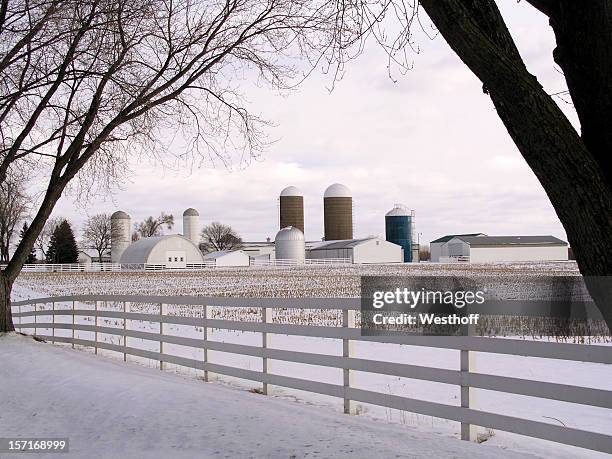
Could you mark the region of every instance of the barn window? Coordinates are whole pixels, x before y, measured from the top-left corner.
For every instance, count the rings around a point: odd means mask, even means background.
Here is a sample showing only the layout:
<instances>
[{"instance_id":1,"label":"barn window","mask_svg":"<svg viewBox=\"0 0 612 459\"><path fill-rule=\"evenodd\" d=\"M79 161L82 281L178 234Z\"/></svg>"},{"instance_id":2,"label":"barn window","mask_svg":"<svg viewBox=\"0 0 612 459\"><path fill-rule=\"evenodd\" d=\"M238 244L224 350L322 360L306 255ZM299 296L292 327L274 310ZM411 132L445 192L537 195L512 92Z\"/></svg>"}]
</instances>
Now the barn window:
<instances>
[{"instance_id":1,"label":"barn window","mask_svg":"<svg viewBox=\"0 0 612 459\"><path fill-rule=\"evenodd\" d=\"M172 262L172 257L168 257L168 262Z\"/></svg>"},{"instance_id":2,"label":"barn window","mask_svg":"<svg viewBox=\"0 0 612 459\"><path fill-rule=\"evenodd\" d=\"M180 257L180 261L183 262L184 261L184 257Z\"/></svg>"}]
</instances>

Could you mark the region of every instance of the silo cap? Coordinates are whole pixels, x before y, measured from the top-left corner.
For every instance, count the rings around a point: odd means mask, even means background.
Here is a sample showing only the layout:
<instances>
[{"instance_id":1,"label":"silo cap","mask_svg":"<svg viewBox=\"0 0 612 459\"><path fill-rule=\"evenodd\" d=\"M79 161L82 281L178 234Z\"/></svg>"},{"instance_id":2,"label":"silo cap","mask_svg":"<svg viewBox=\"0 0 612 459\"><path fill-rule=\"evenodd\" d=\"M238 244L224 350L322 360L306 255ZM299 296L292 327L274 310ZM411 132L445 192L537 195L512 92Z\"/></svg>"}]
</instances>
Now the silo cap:
<instances>
[{"instance_id":1,"label":"silo cap","mask_svg":"<svg viewBox=\"0 0 612 459\"><path fill-rule=\"evenodd\" d=\"M326 189L324 194L324 198L333 197L352 197L351 191L348 187L344 185L339 183L335 183Z\"/></svg>"},{"instance_id":2,"label":"silo cap","mask_svg":"<svg viewBox=\"0 0 612 459\"><path fill-rule=\"evenodd\" d=\"M304 235L300 229L292 226L288 226L280 230L277 234L275 238L275 242L282 241L304 241Z\"/></svg>"},{"instance_id":3,"label":"silo cap","mask_svg":"<svg viewBox=\"0 0 612 459\"><path fill-rule=\"evenodd\" d=\"M199 216L199 215L198 211L193 208L188 208L183 212L183 216Z\"/></svg>"},{"instance_id":4,"label":"silo cap","mask_svg":"<svg viewBox=\"0 0 612 459\"><path fill-rule=\"evenodd\" d=\"M124 211L118 210L111 215L111 219L115 220L124 219L130 219L130 216L126 213Z\"/></svg>"},{"instance_id":5,"label":"silo cap","mask_svg":"<svg viewBox=\"0 0 612 459\"><path fill-rule=\"evenodd\" d=\"M397 205L392 209L386 213L386 216L412 216L412 212L407 207L399 205Z\"/></svg>"},{"instance_id":6,"label":"silo cap","mask_svg":"<svg viewBox=\"0 0 612 459\"><path fill-rule=\"evenodd\" d=\"M280 196L303 196L303 194L301 190L294 186L288 186L281 191Z\"/></svg>"}]
</instances>

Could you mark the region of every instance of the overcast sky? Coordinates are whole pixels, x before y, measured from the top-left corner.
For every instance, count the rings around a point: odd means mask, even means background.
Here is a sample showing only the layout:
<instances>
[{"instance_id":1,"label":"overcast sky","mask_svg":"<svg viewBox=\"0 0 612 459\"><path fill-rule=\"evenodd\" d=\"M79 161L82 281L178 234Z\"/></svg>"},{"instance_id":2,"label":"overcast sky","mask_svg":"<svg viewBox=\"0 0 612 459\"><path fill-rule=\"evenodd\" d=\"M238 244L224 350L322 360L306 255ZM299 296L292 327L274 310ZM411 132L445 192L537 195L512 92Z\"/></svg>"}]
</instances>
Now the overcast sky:
<instances>
[{"instance_id":1,"label":"overcast sky","mask_svg":"<svg viewBox=\"0 0 612 459\"><path fill-rule=\"evenodd\" d=\"M565 240L566 235L544 191L511 140L479 82L459 60L441 37L431 41L421 33L414 36L421 52L411 55L415 66L404 75L394 71L395 83L388 77L385 55L373 45L358 59L348 65L344 77L330 94L328 77L315 73L296 91L285 97L265 88L249 88L247 95L251 111L275 123L268 131L269 136L277 140L260 159L242 170L227 171L222 165L173 171L154 165L133 165L133 177L111 196L102 196L83 205L75 205L74 196L62 197L53 215L67 216L79 229L87 215L120 209L130 213L133 222L164 211L175 214L178 222L172 232L182 232L181 214L186 207L194 207L200 212L201 224L219 221L232 225L245 240L262 240L274 236L278 228L278 194L284 186L295 185L302 189L305 196L305 231L307 240L320 239L323 233L323 191L334 182L343 183L353 190L355 236L384 235L384 214L398 202L416 210L417 230L425 242L449 233L482 232L491 235L523 235L552 234ZM554 37L545 17L524 2L499 0L500 5L529 69L550 93L565 90L565 84L552 59ZM564 110L571 111L571 106L559 101Z\"/></svg>"}]
</instances>

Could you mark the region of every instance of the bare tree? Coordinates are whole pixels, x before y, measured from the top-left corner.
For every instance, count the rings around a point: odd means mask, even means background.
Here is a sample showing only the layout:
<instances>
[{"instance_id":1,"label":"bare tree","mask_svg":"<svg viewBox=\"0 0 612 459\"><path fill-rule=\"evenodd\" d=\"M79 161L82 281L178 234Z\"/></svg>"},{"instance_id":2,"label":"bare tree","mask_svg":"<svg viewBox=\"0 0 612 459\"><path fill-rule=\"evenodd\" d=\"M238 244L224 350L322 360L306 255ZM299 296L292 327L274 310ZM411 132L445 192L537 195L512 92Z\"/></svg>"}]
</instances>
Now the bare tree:
<instances>
[{"instance_id":1,"label":"bare tree","mask_svg":"<svg viewBox=\"0 0 612 459\"><path fill-rule=\"evenodd\" d=\"M149 154L161 160L166 149L157 141L165 130L178 131L191 141L187 156L198 161L217 158L226 164L235 155L248 158L266 146L261 129L266 123L248 112L241 102L240 79L247 75L278 88L288 87L290 78L297 75L290 56L311 56L315 66L323 54L334 55L334 49L345 46L336 27L338 12L333 3L291 0L42 0L35 2L16 0L3 2L0 23L0 184L12 167L36 167L40 174L46 174L47 186L33 221L6 268L0 274L0 331L13 330L10 308L10 294L13 283L57 201L71 181L78 176L82 191L92 190L94 185L106 185L122 174L124 165L136 154Z\"/></svg>"},{"instance_id":2,"label":"bare tree","mask_svg":"<svg viewBox=\"0 0 612 459\"><path fill-rule=\"evenodd\" d=\"M11 242L16 234L16 230L18 223L24 219L28 210L28 204L29 198L25 193L22 180L16 176L12 176L7 180L0 184L0 263L6 263L9 259L9 253Z\"/></svg>"},{"instance_id":3,"label":"bare tree","mask_svg":"<svg viewBox=\"0 0 612 459\"><path fill-rule=\"evenodd\" d=\"M430 248L429 245L421 245L419 249L419 260L422 261L429 261L431 258Z\"/></svg>"},{"instance_id":4,"label":"bare tree","mask_svg":"<svg viewBox=\"0 0 612 459\"><path fill-rule=\"evenodd\" d=\"M97 214L88 218L84 226L82 234L82 242L97 252L99 261L102 262L104 254L108 253L111 247L112 232L111 229L111 217L107 214Z\"/></svg>"},{"instance_id":5,"label":"bare tree","mask_svg":"<svg viewBox=\"0 0 612 459\"><path fill-rule=\"evenodd\" d=\"M172 214L165 214L163 211L157 218L150 216L141 222L135 223L134 227L136 235L136 239L151 237L162 235L164 226L169 230L174 226L174 218Z\"/></svg>"},{"instance_id":6,"label":"bare tree","mask_svg":"<svg viewBox=\"0 0 612 459\"><path fill-rule=\"evenodd\" d=\"M223 224L219 222L212 222L212 223L204 227L201 232L201 246L203 251L208 252L220 251L237 250L242 247L242 240L236 232L228 225Z\"/></svg>"}]
</instances>

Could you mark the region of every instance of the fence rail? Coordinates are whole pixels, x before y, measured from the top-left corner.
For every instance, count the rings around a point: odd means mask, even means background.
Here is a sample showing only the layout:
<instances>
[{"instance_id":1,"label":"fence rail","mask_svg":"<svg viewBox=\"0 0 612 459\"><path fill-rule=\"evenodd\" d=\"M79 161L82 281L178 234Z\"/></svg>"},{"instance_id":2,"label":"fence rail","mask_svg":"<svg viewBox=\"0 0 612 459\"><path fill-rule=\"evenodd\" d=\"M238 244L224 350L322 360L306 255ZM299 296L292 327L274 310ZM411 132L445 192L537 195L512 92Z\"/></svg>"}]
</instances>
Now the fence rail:
<instances>
[{"instance_id":1,"label":"fence rail","mask_svg":"<svg viewBox=\"0 0 612 459\"><path fill-rule=\"evenodd\" d=\"M440 263L469 263L470 261L470 256L466 256L464 255L462 256L458 256L440 257L439 260Z\"/></svg>"},{"instance_id":2,"label":"fence rail","mask_svg":"<svg viewBox=\"0 0 612 459\"><path fill-rule=\"evenodd\" d=\"M356 312L360 307L360 299L297 299L263 298L258 299L119 295L80 295L44 298L13 302L13 313L18 331L32 330L33 335L59 343L88 346L122 353L125 361L129 355L157 360L161 369L168 363L204 371L206 381L210 372L260 382L263 393L267 393L269 384L338 397L344 400L344 412L354 414L356 401L461 422L461 439L475 440L474 426L482 426L608 453L612 453L612 436L600 433L474 409L470 402L472 389L481 389L612 409L612 391L481 373L473 368L473 352L482 352L604 364L612 365L612 352L605 346L541 342L465 336L459 337L409 336L398 334L386 336L362 336L356 325ZM459 371L354 357L352 345L354 341L389 343L458 350L460 362ZM352 379L354 371L396 376L458 386L461 390L459 406L355 388ZM274 308L293 309L319 309L338 310L342 312L342 327L337 327L272 323L272 312ZM271 335L283 335L334 338L342 341L342 355L330 355L270 348ZM275 360L343 369L342 385L274 374L269 371L268 362ZM262 333L262 346L256 346L209 340L208 329L235 330ZM262 371L239 368L211 362L208 357L209 350L262 358ZM261 322L218 319L210 319L210 307L261 308ZM203 359L182 357L163 352L165 342L203 350ZM202 337L194 338L167 334L167 324L202 327ZM201 317L191 317L168 314L168 305L192 305L201 307ZM137 338L158 343L158 352L129 346L129 338ZM128 327L134 320L158 323L158 332L137 330ZM155 304L159 313L155 314L130 311L133 303ZM121 344L112 344L98 339L99 334L119 336ZM119 328L99 325L104 318L121 320ZM99 307L104 301L122 305L118 311ZM93 332L93 340L75 336L75 331ZM77 323L77 317L93 317L94 325ZM71 336L58 336L55 330L71 330ZM58 316L69 317L70 321L57 321ZM42 329L51 330L51 334L38 333ZM93 309L84 308L82 304L93 304ZM39 317L51 317L45 322L39 321Z\"/></svg>"},{"instance_id":3,"label":"fence rail","mask_svg":"<svg viewBox=\"0 0 612 459\"><path fill-rule=\"evenodd\" d=\"M186 263L185 266L175 267L168 266L164 264L138 263L100 263L96 262L88 263L60 264L49 264L45 263L31 264L25 264L21 271L26 272L104 272L127 271L194 271L215 268L216 264L214 260L209 260L198 263ZM295 260L257 260L251 259L250 266L277 266L281 267L296 266L300 264ZM339 258L337 259L305 259L304 265L344 265L352 263L350 258ZM0 269L4 269L7 266L0 264Z\"/></svg>"}]
</instances>

